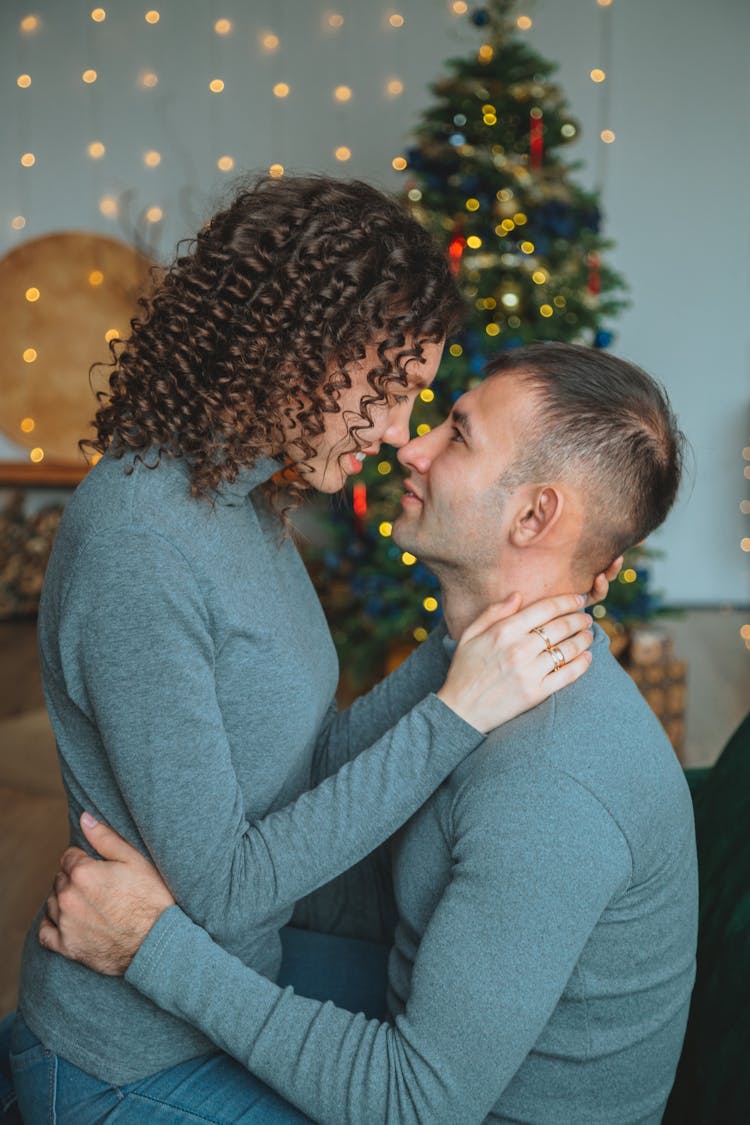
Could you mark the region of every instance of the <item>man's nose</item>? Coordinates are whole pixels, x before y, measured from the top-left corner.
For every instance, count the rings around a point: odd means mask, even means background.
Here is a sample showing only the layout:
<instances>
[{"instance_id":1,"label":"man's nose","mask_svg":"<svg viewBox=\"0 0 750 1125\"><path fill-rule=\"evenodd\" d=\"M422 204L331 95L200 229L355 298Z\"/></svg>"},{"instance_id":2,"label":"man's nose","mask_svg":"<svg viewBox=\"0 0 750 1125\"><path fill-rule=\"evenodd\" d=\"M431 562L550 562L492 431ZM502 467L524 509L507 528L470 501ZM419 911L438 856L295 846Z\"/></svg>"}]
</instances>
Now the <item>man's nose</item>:
<instances>
[{"instance_id":1,"label":"man's nose","mask_svg":"<svg viewBox=\"0 0 750 1125\"><path fill-rule=\"evenodd\" d=\"M432 430L425 434L413 438L405 444L398 450L397 459L402 465L415 470L422 475L427 474L437 448L437 430Z\"/></svg>"}]
</instances>

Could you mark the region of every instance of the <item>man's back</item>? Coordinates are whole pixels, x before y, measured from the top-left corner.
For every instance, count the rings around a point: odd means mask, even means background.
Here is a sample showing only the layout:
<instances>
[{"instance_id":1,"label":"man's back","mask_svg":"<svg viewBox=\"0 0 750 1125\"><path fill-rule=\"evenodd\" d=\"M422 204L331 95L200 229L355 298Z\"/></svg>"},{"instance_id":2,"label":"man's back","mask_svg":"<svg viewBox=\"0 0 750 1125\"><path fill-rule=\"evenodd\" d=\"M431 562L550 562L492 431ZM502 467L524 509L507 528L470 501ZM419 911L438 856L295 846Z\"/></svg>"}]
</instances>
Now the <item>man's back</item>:
<instances>
[{"instance_id":1,"label":"man's back","mask_svg":"<svg viewBox=\"0 0 750 1125\"><path fill-rule=\"evenodd\" d=\"M694 972L697 908L697 880L691 800L681 770L655 717L609 653L605 635L598 633L591 671L571 688L493 734L451 777L399 835L394 847L394 882L400 919L390 969L392 1014L404 1013L408 996L410 1020L423 1009L413 1001L427 987L451 995L451 1017L463 1082L473 1071L471 1103L486 1105L490 1120L559 1123L658 1121L671 1085L683 1038ZM427 1025L414 1030L426 1043L435 1037Z\"/></svg>"}]
</instances>

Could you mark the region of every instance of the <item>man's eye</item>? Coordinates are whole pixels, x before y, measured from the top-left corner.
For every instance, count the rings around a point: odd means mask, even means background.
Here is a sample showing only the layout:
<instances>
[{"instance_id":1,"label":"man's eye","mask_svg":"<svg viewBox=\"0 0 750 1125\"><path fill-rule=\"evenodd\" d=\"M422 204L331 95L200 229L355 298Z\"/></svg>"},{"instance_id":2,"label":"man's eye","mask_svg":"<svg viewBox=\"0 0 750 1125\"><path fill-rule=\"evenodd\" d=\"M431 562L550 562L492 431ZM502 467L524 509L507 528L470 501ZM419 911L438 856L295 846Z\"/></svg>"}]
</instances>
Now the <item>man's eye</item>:
<instances>
[{"instance_id":1,"label":"man's eye","mask_svg":"<svg viewBox=\"0 0 750 1125\"><path fill-rule=\"evenodd\" d=\"M464 443L464 439L462 434L457 428L453 427L452 432L451 441L456 442Z\"/></svg>"}]
</instances>

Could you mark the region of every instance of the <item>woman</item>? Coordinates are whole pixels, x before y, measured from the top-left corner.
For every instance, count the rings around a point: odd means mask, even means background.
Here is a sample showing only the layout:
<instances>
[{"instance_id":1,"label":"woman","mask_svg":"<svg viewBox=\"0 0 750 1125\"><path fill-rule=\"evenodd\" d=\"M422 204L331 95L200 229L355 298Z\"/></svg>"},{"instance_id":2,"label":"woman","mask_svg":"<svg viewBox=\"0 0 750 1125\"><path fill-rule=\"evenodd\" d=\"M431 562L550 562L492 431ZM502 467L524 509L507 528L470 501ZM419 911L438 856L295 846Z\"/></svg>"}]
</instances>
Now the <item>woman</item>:
<instances>
[{"instance_id":1,"label":"woman","mask_svg":"<svg viewBox=\"0 0 750 1125\"><path fill-rule=\"evenodd\" d=\"M552 643L564 642L568 668L542 683L538 665L509 670L494 620L517 607L512 603L467 631L450 667L437 635L393 676L343 716L334 709L337 663L324 616L285 526L284 507L307 491L335 492L382 443L405 444L412 403L437 370L444 339L457 324L460 303L446 262L427 234L396 205L364 183L263 178L212 219L164 277L114 362L107 395L98 412L96 450L103 455L67 508L47 575L39 622L44 685L68 796L73 842L82 843L77 816L92 809L154 860L182 907L227 949L273 980L280 966L279 930L288 921L294 901L356 863L396 830L491 729L583 672L587 621L575 596L542 602L529 626L547 623ZM99 1094L203 1055L212 1049L203 1035L145 1001L119 979L99 977L38 947L35 923L24 948L18 1035L44 1045L45 1066L16 1069L22 1098L70 1120L87 1121Z\"/></svg>"}]
</instances>

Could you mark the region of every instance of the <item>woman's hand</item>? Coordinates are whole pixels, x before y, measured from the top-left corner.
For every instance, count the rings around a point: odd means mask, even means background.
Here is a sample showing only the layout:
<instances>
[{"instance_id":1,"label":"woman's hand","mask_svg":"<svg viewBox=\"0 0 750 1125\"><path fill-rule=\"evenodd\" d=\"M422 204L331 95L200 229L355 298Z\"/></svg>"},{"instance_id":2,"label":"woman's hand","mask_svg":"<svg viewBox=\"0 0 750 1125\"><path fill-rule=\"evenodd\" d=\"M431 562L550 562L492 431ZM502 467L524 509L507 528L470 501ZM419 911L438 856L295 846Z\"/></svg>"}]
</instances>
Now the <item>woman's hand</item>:
<instances>
[{"instance_id":1,"label":"woman's hand","mask_svg":"<svg viewBox=\"0 0 750 1125\"><path fill-rule=\"evenodd\" d=\"M586 597L586 605L591 606L606 599L609 589L610 583L616 579L622 568L624 561L623 556L619 556L610 566L607 570L596 576L593 586Z\"/></svg>"},{"instance_id":2,"label":"woman's hand","mask_svg":"<svg viewBox=\"0 0 750 1125\"><path fill-rule=\"evenodd\" d=\"M436 694L457 714L484 734L540 703L554 692L578 679L589 666L591 659L588 649L593 639L590 617L581 611L585 600L581 595L570 594L542 599L517 612L521 595L514 595L482 613L462 634L444 684Z\"/></svg>"},{"instance_id":3,"label":"woman's hand","mask_svg":"<svg viewBox=\"0 0 750 1125\"><path fill-rule=\"evenodd\" d=\"M46 902L46 915L40 923L38 938L42 946L106 975L123 975L150 930L162 912L174 904L174 899L155 867L113 830L84 813L81 818L81 828L90 844L104 859L98 861L77 847L68 848L61 858L53 889Z\"/></svg>"}]
</instances>

